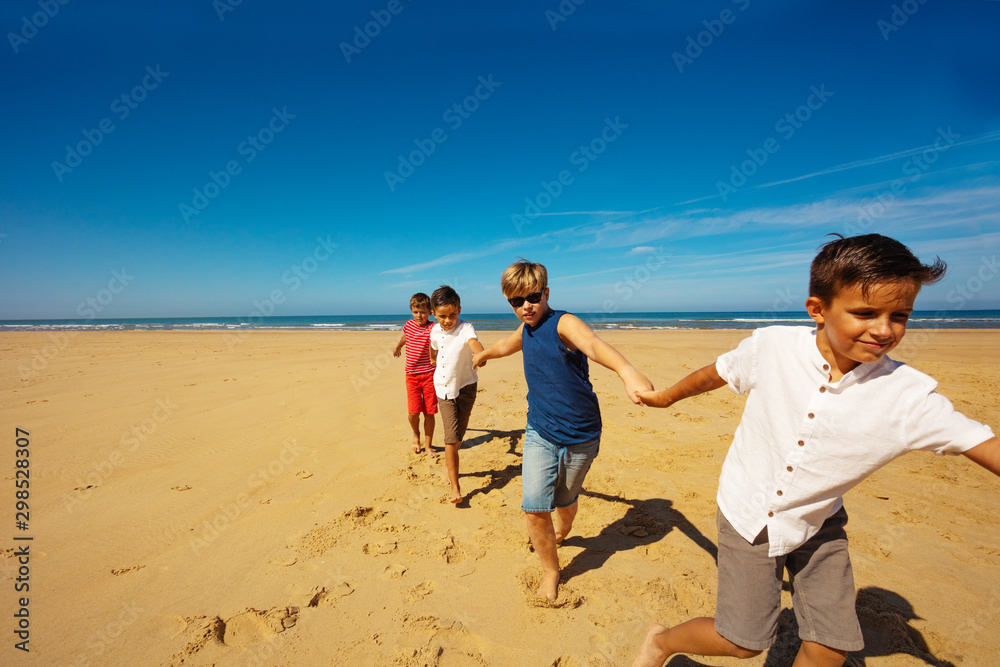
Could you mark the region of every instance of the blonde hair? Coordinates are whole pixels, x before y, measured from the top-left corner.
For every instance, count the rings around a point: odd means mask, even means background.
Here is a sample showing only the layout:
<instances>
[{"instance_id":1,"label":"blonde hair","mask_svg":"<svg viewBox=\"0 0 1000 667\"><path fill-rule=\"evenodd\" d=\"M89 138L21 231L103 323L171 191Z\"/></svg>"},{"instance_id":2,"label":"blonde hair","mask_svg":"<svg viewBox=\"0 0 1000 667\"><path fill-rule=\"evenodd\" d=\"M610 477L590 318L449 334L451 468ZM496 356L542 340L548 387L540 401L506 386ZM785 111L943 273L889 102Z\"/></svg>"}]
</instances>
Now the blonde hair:
<instances>
[{"instance_id":1,"label":"blonde hair","mask_svg":"<svg viewBox=\"0 0 1000 667\"><path fill-rule=\"evenodd\" d=\"M544 265L538 263L534 263L522 258L508 267L502 274L500 283L502 291L505 297L520 294L546 290L547 286L547 271Z\"/></svg>"}]
</instances>

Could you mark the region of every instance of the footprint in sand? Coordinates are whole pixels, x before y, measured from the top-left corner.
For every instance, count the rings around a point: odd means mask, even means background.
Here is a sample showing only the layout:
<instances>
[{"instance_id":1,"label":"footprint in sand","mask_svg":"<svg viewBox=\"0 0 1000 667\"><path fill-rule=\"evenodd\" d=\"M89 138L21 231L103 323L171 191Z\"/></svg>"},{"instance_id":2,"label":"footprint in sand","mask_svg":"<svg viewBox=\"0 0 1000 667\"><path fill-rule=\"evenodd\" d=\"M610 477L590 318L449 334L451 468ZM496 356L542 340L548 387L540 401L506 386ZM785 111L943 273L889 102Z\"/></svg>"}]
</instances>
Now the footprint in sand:
<instances>
[{"instance_id":1,"label":"footprint in sand","mask_svg":"<svg viewBox=\"0 0 1000 667\"><path fill-rule=\"evenodd\" d=\"M177 486L171 487L172 490L179 491L184 491L189 490L193 488L188 485L183 485L185 486Z\"/></svg>"},{"instance_id":2,"label":"footprint in sand","mask_svg":"<svg viewBox=\"0 0 1000 667\"><path fill-rule=\"evenodd\" d=\"M407 571L407 568L401 564L394 564L386 567L383 571L383 577L390 579L397 579L402 578Z\"/></svg>"},{"instance_id":3,"label":"footprint in sand","mask_svg":"<svg viewBox=\"0 0 1000 667\"><path fill-rule=\"evenodd\" d=\"M278 634L295 625L298 618L298 608L294 607L279 609L272 609L264 611L253 609L249 609L225 621L222 640L225 645L243 647L258 642L271 639Z\"/></svg>"},{"instance_id":4,"label":"footprint in sand","mask_svg":"<svg viewBox=\"0 0 1000 667\"><path fill-rule=\"evenodd\" d=\"M296 477L300 479L305 480L311 478L314 474L310 472L304 471L299 471L296 473Z\"/></svg>"},{"instance_id":5,"label":"footprint in sand","mask_svg":"<svg viewBox=\"0 0 1000 667\"><path fill-rule=\"evenodd\" d=\"M133 567L112 569L111 572L114 576L118 576L129 573L137 571L142 569L146 566L144 565L131 566Z\"/></svg>"},{"instance_id":6,"label":"footprint in sand","mask_svg":"<svg viewBox=\"0 0 1000 667\"><path fill-rule=\"evenodd\" d=\"M558 598L554 601L539 597L535 593L541 581L541 573L534 570L526 570L519 575L519 585L525 595L525 600L529 606L545 608L578 608L585 599L564 584L560 583L558 591Z\"/></svg>"},{"instance_id":7,"label":"footprint in sand","mask_svg":"<svg viewBox=\"0 0 1000 667\"><path fill-rule=\"evenodd\" d=\"M333 606L339 599L353 594L354 590L347 582L343 582L329 589L322 587L316 589L307 606L310 607L322 607Z\"/></svg>"},{"instance_id":8,"label":"footprint in sand","mask_svg":"<svg viewBox=\"0 0 1000 667\"><path fill-rule=\"evenodd\" d=\"M371 543L363 545L363 553L370 555L387 555L396 551L398 546L397 541L387 541L385 542Z\"/></svg>"},{"instance_id":9,"label":"footprint in sand","mask_svg":"<svg viewBox=\"0 0 1000 667\"><path fill-rule=\"evenodd\" d=\"M289 555L290 556L281 556L273 558L267 562L270 564L277 566L287 567L292 565L297 562L297 558Z\"/></svg>"},{"instance_id":10,"label":"footprint in sand","mask_svg":"<svg viewBox=\"0 0 1000 667\"><path fill-rule=\"evenodd\" d=\"M425 581L409 589L406 600L409 603L414 603L422 599L433 592L434 588L433 582Z\"/></svg>"}]
</instances>

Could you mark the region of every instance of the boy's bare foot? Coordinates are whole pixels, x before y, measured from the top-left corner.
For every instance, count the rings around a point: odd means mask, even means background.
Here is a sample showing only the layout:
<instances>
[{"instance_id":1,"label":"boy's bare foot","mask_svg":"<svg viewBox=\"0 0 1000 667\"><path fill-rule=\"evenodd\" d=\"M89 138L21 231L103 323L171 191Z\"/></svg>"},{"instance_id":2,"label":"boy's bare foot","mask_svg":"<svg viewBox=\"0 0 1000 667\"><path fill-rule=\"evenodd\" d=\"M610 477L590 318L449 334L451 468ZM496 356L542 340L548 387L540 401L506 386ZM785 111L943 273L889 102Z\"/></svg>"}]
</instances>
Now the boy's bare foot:
<instances>
[{"instance_id":1,"label":"boy's bare foot","mask_svg":"<svg viewBox=\"0 0 1000 667\"><path fill-rule=\"evenodd\" d=\"M439 454L429 446L427 446L425 451L427 456L430 461L435 461L439 458Z\"/></svg>"},{"instance_id":2,"label":"boy's bare foot","mask_svg":"<svg viewBox=\"0 0 1000 667\"><path fill-rule=\"evenodd\" d=\"M559 572L557 571L553 573L543 571L543 575L540 584L536 591L536 596L547 600L551 602L555 602L558 594Z\"/></svg>"},{"instance_id":3,"label":"boy's bare foot","mask_svg":"<svg viewBox=\"0 0 1000 667\"><path fill-rule=\"evenodd\" d=\"M457 505L463 501L463 497L461 493L453 490L452 498L451 498L450 502Z\"/></svg>"},{"instance_id":4,"label":"boy's bare foot","mask_svg":"<svg viewBox=\"0 0 1000 667\"><path fill-rule=\"evenodd\" d=\"M420 453L421 449L419 437L420 436L414 435L411 442L411 448L414 453Z\"/></svg>"},{"instance_id":5,"label":"boy's bare foot","mask_svg":"<svg viewBox=\"0 0 1000 667\"><path fill-rule=\"evenodd\" d=\"M543 572L542 579L536 591L536 596L547 600L554 603L557 599L558 593L559 572L549 573Z\"/></svg>"},{"instance_id":6,"label":"boy's bare foot","mask_svg":"<svg viewBox=\"0 0 1000 667\"><path fill-rule=\"evenodd\" d=\"M661 647L661 643L667 632L667 628L659 624L653 624L650 628L636 658L632 664L632 667L662 667L663 663L671 654Z\"/></svg>"}]
</instances>

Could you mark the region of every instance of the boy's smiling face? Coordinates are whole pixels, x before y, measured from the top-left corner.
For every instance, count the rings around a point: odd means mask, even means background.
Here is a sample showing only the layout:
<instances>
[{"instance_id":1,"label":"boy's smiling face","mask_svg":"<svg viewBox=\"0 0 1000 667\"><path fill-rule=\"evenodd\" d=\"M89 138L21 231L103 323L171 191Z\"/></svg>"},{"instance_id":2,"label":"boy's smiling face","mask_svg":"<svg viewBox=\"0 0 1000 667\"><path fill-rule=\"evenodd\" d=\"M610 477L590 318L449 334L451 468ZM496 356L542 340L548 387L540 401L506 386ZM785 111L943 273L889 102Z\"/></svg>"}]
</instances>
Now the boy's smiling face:
<instances>
[{"instance_id":1,"label":"boy's smiling face","mask_svg":"<svg viewBox=\"0 0 1000 667\"><path fill-rule=\"evenodd\" d=\"M415 306L411 311L413 318L419 326L424 327L427 323L430 316L430 312L428 308L424 306Z\"/></svg>"},{"instance_id":2,"label":"boy's smiling face","mask_svg":"<svg viewBox=\"0 0 1000 667\"><path fill-rule=\"evenodd\" d=\"M443 331L449 331L455 327L459 318L461 311L461 307L453 305L439 305L434 310L434 315Z\"/></svg>"},{"instance_id":3,"label":"boy's smiling face","mask_svg":"<svg viewBox=\"0 0 1000 667\"><path fill-rule=\"evenodd\" d=\"M836 372L831 372L831 377L835 381L862 363L876 361L897 346L905 334L906 328L920 284L910 281L872 285L869 295L865 298L859 285L842 288L828 305L816 296L806 300L807 311L818 324L817 347Z\"/></svg>"}]
</instances>

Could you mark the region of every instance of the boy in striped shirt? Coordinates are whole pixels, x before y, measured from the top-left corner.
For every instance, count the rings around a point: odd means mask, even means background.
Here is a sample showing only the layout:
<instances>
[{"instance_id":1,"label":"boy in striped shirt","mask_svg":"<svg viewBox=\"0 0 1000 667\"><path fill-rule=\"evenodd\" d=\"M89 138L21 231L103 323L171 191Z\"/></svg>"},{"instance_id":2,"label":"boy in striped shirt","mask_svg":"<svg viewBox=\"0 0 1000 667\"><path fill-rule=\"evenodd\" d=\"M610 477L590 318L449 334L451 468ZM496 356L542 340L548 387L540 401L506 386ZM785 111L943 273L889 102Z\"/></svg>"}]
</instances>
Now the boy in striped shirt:
<instances>
[{"instance_id":1,"label":"boy in striped shirt","mask_svg":"<svg viewBox=\"0 0 1000 667\"><path fill-rule=\"evenodd\" d=\"M393 352L394 357L400 357L402 347L406 346L406 357L405 366L408 409L408 422L412 431L411 449L416 453L421 453L421 443L419 426L420 414L424 413L424 439L423 446L429 459L436 459L438 454L431 448L437 410L437 399L433 382L435 366L431 364L429 352L430 332L433 325L429 320L430 314L430 299L425 293L417 293L410 298L410 308L413 318L404 325L403 333Z\"/></svg>"}]
</instances>

